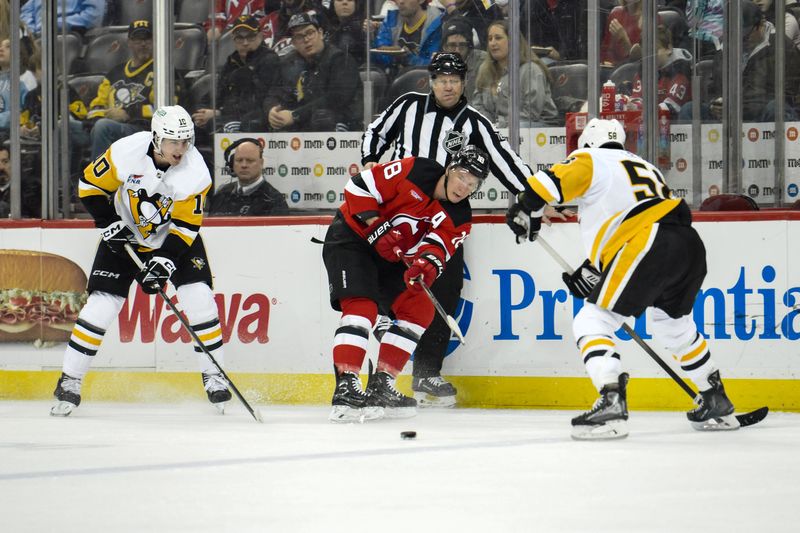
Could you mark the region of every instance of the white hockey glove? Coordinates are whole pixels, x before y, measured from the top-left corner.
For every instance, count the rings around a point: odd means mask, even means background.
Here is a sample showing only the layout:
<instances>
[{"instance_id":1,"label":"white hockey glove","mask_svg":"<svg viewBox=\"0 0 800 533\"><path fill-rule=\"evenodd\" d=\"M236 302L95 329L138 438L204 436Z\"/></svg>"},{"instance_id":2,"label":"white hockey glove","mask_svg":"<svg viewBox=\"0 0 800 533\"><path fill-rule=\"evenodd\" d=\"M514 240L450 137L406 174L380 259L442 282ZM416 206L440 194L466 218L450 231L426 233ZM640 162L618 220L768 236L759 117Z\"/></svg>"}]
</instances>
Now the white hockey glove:
<instances>
[{"instance_id":1,"label":"white hockey glove","mask_svg":"<svg viewBox=\"0 0 800 533\"><path fill-rule=\"evenodd\" d=\"M123 245L128 244L133 246L138 245L135 236L130 228L122 220L118 220L101 229L101 236L104 244L108 246L114 254L127 255Z\"/></svg>"},{"instance_id":2,"label":"white hockey glove","mask_svg":"<svg viewBox=\"0 0 800 533\"><path fill-rule=\"evenodd\" d=\"M154 256L145 263L144 269L137 274L136 278L142 287L142 290L147 294L155 294L163 290L176 268L174 264L170 259L159 256Z\"/></svg>"}]
</instances>

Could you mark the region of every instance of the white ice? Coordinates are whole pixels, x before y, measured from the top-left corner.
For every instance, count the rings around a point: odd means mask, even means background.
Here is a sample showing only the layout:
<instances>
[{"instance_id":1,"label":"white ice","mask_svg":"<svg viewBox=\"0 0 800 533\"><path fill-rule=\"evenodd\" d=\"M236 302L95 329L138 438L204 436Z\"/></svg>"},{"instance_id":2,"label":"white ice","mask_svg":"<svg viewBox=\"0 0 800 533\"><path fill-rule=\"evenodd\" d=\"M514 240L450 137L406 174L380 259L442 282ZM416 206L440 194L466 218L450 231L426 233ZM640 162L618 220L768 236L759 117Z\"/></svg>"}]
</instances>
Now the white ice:
<instances>
[{"instance_id":1,"label":"white ice","mask_svg":"<svg viewBox=\"0 0 800 533\"><path fill-rule=\"evenodd\" d=\"M130 404L85 402L68 418L49 417L50 402L0 401L0 531L7 532L308 532L558 532L562 531L777 532L800 531L800 414L773 413L760 424L734 432L698 433L679 412L632 412L627 440L579 443L569 438L569 419L575 412L531 410L425 410L412 419L345 425L329 424L326 407L261 406L264 425L254 422L234 400L223 417L207 404ZM417 440L401 440L400 431L416 430Z\"/></svg>"}]
</instances>

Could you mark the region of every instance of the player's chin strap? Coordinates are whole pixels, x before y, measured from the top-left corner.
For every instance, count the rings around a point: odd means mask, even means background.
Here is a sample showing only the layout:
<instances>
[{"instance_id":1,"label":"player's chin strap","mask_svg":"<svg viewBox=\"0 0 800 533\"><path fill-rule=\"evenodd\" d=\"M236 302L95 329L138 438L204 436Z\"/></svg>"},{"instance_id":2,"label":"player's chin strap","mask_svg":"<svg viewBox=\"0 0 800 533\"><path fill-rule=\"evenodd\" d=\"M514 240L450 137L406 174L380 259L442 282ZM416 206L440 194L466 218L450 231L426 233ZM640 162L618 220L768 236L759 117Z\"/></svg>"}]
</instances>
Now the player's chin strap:
<instances>
[{"instance_id":1,"label":"player's chin strap","mask_svg":"<svg viewBox=\"0 0 800 533\"><path fill-rule=\"evenodd\" d=\"M689 396L694 402L699 404L700 395L691 388L627 323L623 322L622 329L666 372ZM545 250L561 267L566 272L571 275L574 271L566 261L540 234L536 240ZM768 414L768 407L765 406L751 412L736 416L741 426L751 425L760 421Z\"/></svg>"}]
</instances>

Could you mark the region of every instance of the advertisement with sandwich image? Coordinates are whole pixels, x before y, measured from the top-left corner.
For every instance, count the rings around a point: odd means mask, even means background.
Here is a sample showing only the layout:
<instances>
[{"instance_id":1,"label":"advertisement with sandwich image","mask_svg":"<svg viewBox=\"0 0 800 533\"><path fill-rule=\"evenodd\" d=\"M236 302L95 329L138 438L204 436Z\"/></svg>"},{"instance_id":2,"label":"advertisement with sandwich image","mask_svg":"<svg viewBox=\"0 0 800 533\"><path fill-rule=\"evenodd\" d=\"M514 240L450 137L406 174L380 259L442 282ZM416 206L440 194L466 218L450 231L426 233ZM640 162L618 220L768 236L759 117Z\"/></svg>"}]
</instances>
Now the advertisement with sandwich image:
<instances>
[{"instance_id":1,"label":"advertisement with sandwich image","mask_svg":"<svg viewBox=\"0 0 800 533\"><path fill-rule=\"evenodd\" d=\"M76 263L62 256L39 251L0 249L0 343L22 342L40 345L44 343L67 342L77 319L78 313L87 300L86 286L88 277Z\"/></svg>"}]
</instances>

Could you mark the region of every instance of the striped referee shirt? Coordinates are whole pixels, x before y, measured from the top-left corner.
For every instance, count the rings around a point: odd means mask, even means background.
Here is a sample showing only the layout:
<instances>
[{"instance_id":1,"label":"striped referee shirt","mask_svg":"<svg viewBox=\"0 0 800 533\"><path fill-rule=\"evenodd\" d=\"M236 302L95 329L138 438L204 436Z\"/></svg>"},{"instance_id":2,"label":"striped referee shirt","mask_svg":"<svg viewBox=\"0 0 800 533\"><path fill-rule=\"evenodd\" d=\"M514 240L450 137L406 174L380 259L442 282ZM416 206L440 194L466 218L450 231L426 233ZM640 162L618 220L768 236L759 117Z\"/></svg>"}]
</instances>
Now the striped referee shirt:
<instances>
[{"instance_id":1,"label":"striped referee shirt","mask_svg":"<svg viewBox=\"0 0 800 533\"><path fill-rule=\"evenodd\" d=\"M433 95L411 92L400 96L379 116L367 128L362 138L362 164L379 161L394 142L394 150L391 160L412 156L418 156L433 159L445 168L451 157L467 144L474 144L489 154L491 173L502 182L505 187L515 193L523 191L526 187L528 178L533 174L530 168L511 147L506 138L500 135L489 120L474 108L468 105L464 96L453 108L443 109L437 104Z\"/></svg>"}]
</instances>

